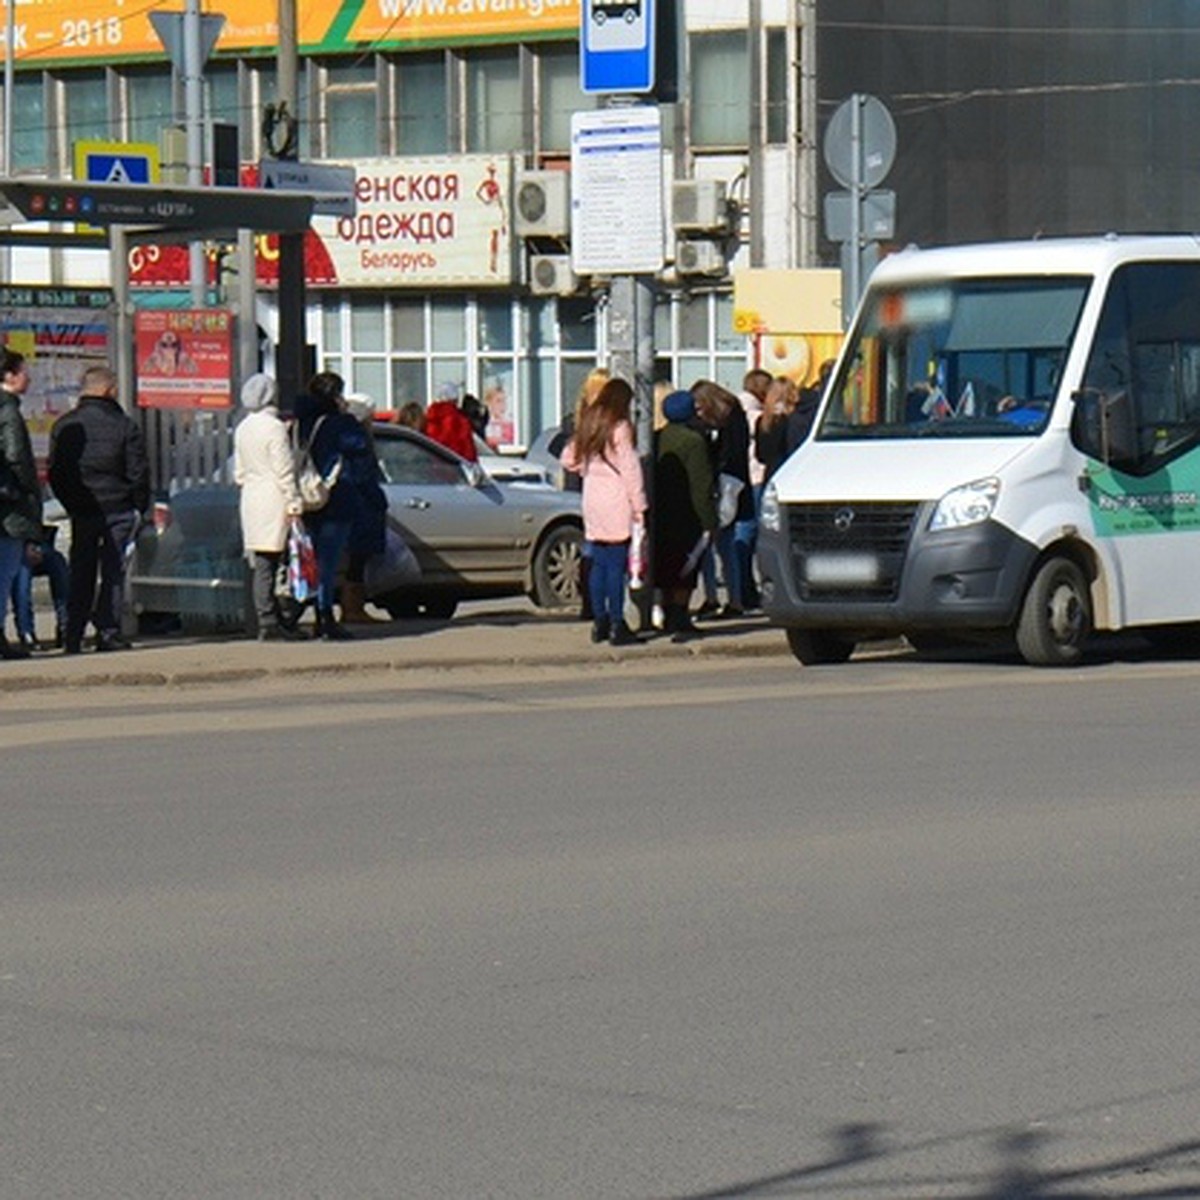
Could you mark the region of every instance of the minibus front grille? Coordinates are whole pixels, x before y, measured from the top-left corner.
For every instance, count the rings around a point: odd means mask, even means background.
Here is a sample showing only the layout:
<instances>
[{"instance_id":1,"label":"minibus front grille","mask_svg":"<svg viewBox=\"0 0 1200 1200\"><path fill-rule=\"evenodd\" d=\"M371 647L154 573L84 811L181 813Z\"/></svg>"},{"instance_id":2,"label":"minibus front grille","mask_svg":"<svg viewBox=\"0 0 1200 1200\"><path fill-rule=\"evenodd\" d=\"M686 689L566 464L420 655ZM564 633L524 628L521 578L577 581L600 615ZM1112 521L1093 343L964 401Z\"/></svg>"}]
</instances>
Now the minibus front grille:
<instances>
[{"instance_id":1,"label":"minibus front grille","mask_svg":"<svg viewBox=\"0 0 1200 1200\"><path fill-rule=\"evenodd\" d=\"M918 503L872 502L842 502L834 503L785 505L792 565L797 591L802 598L817 601L891 601L897 598L906 552L919 507Z\"/></svg>"}]
</instances>

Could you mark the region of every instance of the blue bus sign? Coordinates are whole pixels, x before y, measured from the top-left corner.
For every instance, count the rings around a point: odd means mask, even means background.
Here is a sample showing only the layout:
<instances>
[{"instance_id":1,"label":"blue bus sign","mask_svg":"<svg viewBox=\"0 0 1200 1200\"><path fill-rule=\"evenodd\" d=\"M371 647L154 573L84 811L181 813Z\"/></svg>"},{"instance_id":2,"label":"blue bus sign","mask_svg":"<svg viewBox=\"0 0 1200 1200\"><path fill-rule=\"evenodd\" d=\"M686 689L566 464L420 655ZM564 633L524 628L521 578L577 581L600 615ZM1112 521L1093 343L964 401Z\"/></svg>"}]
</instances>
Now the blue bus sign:
<instances>
[{"instance_id":1,"label":"blue bus sign","mask_svg":"<svg viewBox=\"0 0 1200 1200\"><path fill-rule=\"evenodd\" d=\"M653 91L655 84L655 0L583 0L581 7L581 91L594 94L639 94Z\"/></svg>"}]
</instances>

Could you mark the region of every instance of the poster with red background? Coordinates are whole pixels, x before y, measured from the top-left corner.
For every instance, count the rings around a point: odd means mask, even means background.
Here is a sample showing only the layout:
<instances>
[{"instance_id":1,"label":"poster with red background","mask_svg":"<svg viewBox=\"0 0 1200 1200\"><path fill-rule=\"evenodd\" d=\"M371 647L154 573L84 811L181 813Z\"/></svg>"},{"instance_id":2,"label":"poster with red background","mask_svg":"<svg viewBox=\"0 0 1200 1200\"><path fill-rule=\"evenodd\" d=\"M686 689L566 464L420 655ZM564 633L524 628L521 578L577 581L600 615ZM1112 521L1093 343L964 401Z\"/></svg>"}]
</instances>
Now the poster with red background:
<instances>
[{"instance_id":1,"label":"poster with red background","mask_svg":"<svg viewBox=\"0 0 1200 1200\"><path fill-rule=\"evenodd\" d=\"M135 315L135 349L137 368L137 402L140 407L207 410L230 408L232 403L233 329L231 314L223 309L139 310Z\"/></svg>"}]
</instances>

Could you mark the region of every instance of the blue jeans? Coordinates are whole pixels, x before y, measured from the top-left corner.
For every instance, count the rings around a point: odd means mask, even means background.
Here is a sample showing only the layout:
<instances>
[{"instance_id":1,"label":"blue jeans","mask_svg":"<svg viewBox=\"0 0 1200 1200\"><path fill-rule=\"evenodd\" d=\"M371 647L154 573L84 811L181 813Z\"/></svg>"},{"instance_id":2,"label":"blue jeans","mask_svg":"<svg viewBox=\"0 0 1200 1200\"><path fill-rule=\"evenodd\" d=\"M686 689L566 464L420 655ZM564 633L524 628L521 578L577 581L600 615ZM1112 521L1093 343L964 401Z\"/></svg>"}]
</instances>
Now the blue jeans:
<instances>
[{"instance_id":1,"label":"blue jeans","mask_svg":"<svg viewBox=\"0 0 1200 1200\"><path fill-rule=\"evenodd\" d=\"M752 558L754 542L757 531L757 520L748 519L736 521L720 530L717 537L717 551L720 557L728 604L743 609L750 606L756 592L752 574Z\"/></svg>"},{"instance_id":2,"label":"blue jeans","mask_svg":"<svg viewBox=\"0 0 1200 1200\"><path fill-rule=\"evenodd\" d=\"M0 634L3 633L10 596L14 582L24 559L25 549L25 539L0 536Z\"/></svg>"},{"instance_id":3,"label":"blue jeans","mask_svg":"<svg viewBox=\"0 0 1200 1200\"><path fill-rule=\"evenodd\" d=\"M52 600L55 611L56 627L64 632L67 624L68 569L66 557L51 546L43 545L41 563L33 568L24 557L12 586L12 600L17 631L21 637L35 635L35 619L32 594L34 577L42 574L48 578Z\"/></svg>"},{"instance_id":4,"label":"blue jeans","mask_svg":"<svg viewBox=\"0 0 1200 1200\"><path fill-rule=\"evenodd\" d=\"M310 522L309 526L317 561L318 576L317 611L324 614L332 613L334 605L338 569L342 555L349 541L352 525L350 520L342 521L325 519L318 522Z\"/></svg>"},{"instance_id":5,"label":"blue jeans","mask_svg":"<svg viewBox=\"0 0 1200 1200\"><path fill-rule=\"evenodd\" d=\"M592 564L589 587L594 619L598 622L606 621L612 626L623 620L629 546L629 542L610 543L592 542Z\"/></svg>"}]
</instances>

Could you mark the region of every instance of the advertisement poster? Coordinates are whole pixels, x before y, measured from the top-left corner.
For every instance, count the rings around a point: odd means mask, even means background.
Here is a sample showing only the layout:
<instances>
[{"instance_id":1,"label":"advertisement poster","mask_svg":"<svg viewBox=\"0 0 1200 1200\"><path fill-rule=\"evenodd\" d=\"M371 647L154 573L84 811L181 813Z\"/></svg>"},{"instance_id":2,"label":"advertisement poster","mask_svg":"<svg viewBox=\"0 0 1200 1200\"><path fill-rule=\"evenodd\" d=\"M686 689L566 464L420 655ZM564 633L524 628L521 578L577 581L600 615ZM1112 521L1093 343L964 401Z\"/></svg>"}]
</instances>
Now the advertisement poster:
<instances>
[{"instance_id":1,"label":"advertisement poster","mask_svg":"<svg viewBox=\"0 0 1200 1200\"><path fill-rule=\"evenodd\" d=\"M5 346L25 356L29 370L30 385L20 404L30 434L40 473L44 475L51 427L58 416L70 409L78 398L83 371L93 365L109 365L111 341L110 296L104 291L27 287L0 287L0 335Z\"/></svg>"},{"instance_id":2,"label":"advertisement poster","mask_svg":"<svg viewBox=\"0 0 1200 1200\"><path fill-rule=\"evenodd\" d=\"M231 313L220 309L187 309L183 310L143 310L135 313L135 349L137 369L137 402L140 407L208 410L229 408L232 404L233 330Z\"/></svg>"},{"instance_id":3,"label":"advertisement poster","mask_svg":"<svg viewBox=\"0 0 1200 1200\"><path fill-rule=\"evenodd\" d=\"M512 159L509 155L473 155L351 160L328 164L355 168L357 213L352 217L317 216L303 239L306 285L366 288L511 285L516 277L510 219ZM189 253L186 245L138 245L131 248L128 262L132 287L184 287L189 281ZM278 285L279 236L267 233L254 238L256 281L263 288ZM256 187L259 177L255 166L242 167L242 187ZM216 283L217 254L210 253L206 263L208 282Z\"/></svg>"},{"instance_id":4,"label":"advertisement poster","mask_svg":"<svg viewBox=\"0 0 1200 1200\"><path fill-rule=\"evenodd\" d=\"M367 159L341 164L355 167L357 212L353 217L313 217L312 229L325 248L334 278L311 281L350 287L420 287L449 284L480 286L510 284L515 276L509 214L512 162L510 155L478 155L393 159Z\"/></svg>"},{"instance_id":5,"label":"advertisement poster","mask_svg":"<svg viewBox=\"0 0 1200 1200\"><path fill-rule=\"evenodd\" d=\"M378 49L482 43L502 39L565 37L578 33L581 12L577 0L298 0L296 16L300 52L312 54L359 53L367 43ZM167 56L148 16L158 5L127 5L122 0L31 0L18 8L14 41L16 63L50 67L61 64L102 63L133 56ZM278 0L241 0L236 4L217 5L205 0L202 11L225 16L214 50L218 55L247 51L276 52L279 43Z\"/></svg>"}]
</instances>

